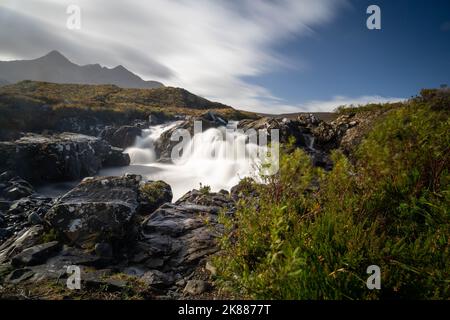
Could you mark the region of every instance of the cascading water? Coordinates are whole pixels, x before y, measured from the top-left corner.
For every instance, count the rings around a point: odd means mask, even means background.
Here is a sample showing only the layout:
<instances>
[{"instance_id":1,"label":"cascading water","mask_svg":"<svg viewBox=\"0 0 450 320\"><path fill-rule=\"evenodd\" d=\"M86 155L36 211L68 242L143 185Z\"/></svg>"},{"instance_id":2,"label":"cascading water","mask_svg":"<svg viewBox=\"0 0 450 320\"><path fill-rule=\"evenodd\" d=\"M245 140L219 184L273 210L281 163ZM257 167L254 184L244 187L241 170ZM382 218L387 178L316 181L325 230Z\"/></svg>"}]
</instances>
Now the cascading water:
<instances>
[{"instance_id":1,"label":"cascading water","mask_svg":"<svg viewBox=\"0 0 450 320\"><path fill-rule=\"evenodd\" d=\"M131 163L129 167L123 168L114 168L102 170L99 175L118 175L126 172L139 174L150 180L163 180L171 185L174 196L174 201L192 189L199 188L200 184L210 186L212 191L218 191L222 189L228 190L239 182L243 177L254 176L260 163L258 156L261 147L254 143L248 141L248 136L243 133L229 131L224 128L212 128L196 134L183 150L183 154L175 163L169 164L156 162L156 157L154 149L154 142L160 137L162 133L174 127L177 123L166 125L155 126L143 131L143 135L137 139L135 145L125 150L130 155Z\"/></svg>"},{"instance_id":2,"label":"cascading water","mask_svg":"<svg viewBox=\"0 0 450 320\"><path fill-rule=\"evenodd\" d=\"M135 144L131 147L127 148L124 152L129 154L131 162L131 164L148 164L156 161L156 154L154 150L154 143L164 132L169 130L176 126L180 122L174 122L169 124L164 124L153 126L148 129L144 129L141 136L137 137Z\"/></svg>"}]
</instances>

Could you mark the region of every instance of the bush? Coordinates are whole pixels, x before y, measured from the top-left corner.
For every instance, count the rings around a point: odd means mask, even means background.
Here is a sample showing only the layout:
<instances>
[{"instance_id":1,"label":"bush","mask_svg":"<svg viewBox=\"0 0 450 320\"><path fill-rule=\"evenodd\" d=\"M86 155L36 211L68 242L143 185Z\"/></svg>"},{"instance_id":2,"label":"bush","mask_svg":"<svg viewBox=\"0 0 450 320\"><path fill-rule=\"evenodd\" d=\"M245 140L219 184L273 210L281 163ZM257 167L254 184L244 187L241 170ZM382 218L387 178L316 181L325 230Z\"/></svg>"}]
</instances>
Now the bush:
<instances>
[{"instance_id":1,"label":"bush","mask_svg":"<svg viewBox=\"0 0 450 320\"><path fill-rule=\"evenodd\" d=\"M357 149L355 163L351 164L339 150L333 153L334 169L328 172L313 168L308 156L298 149L291 153L283 153L280 160L280 173L266 181L265 185L257 185L259 196L240 200L234 217L222 216L221 220L225 226L225 233L221 240L222 252L215 263L219 272L218 284L244 297L263 299L370 299L393 298L427 299L450 298L449 240L450 236L449 197L449 151L450 139L448 113L444 108L437 108L419 100L412 100L392 110L379 121ZM381 290L370 290L366 287L367 269L371 264L381 267Z\"/></svg>"}]
</instances>

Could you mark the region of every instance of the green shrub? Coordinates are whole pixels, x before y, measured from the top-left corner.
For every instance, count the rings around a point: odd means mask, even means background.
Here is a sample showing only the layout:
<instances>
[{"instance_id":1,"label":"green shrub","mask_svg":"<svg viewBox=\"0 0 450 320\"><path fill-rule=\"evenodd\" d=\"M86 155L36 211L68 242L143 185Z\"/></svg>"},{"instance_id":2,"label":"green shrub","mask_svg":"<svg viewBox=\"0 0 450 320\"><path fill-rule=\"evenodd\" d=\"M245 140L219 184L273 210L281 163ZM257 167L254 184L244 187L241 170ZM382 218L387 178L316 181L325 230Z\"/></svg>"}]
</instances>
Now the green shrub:
<instances>
[{"instance_id":1,"label":"green shrub","mask_svg":"<svg viewBox=\"0 0 450 320\"><path fill-rule=\"evenodd\" d=\"M259 197L240 199L235 217L222 216L221 220L225 226L225 233L221 240L222 252L215 262L219 272L218 284L244 297L267 299L373 299L392 298L429 299L450 297L450 260L449 173L449 150L450 140L448 110L434 106L420 100L413 100L392 109L374 127L357 149L354 164L350 163L344 155L336 150L333 154L334 168L329 173L313 168L308 157L298 149L291 153L282 153L280 161L280 173L268 179L264 185L257 185ZM366 287L367 269L371 264L381 267L381 290L370 290Z\"/></svg>"}]
</instances>

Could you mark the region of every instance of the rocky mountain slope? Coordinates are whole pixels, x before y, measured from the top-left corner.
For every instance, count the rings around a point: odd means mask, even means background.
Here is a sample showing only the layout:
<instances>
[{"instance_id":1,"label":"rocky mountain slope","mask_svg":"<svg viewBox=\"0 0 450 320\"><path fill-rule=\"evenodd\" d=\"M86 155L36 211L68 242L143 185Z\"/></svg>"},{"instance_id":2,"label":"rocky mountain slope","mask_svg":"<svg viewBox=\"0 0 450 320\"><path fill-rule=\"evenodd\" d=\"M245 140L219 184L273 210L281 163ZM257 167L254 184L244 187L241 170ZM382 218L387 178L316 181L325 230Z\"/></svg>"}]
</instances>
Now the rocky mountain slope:
<instances>
[{"instance_id":1,"label":"rocky mountain slope","mask_svg":"<svg viewBox=\"0 0 450 320\"><path fill-rule=\"evenodd\" d=\"M95 64L86 65L82 66L75 64L70 61L58 51L52 51L44 56L33 60L0 61L0 74L2 78L10 83L14 83L27 80L41 81L59 83L86 84L111 84L126 88L156 88L163 87L162 83L155 81L145 81L122 66L118 66L111 69Z\"/></svg>"}]
</instances>

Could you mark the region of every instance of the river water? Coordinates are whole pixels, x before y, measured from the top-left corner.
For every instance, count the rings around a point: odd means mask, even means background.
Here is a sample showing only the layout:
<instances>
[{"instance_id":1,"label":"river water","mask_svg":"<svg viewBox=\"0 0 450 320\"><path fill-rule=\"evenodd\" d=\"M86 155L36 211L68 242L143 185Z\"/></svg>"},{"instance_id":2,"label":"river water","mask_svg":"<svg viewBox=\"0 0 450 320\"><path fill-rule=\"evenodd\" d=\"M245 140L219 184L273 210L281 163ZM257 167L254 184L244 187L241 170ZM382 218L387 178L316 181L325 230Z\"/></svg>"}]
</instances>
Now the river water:
<instances>
[{"instance_id":1,"label":"river water","mask_svg":"<svg viewBox=\"0 0 450 320\"><path fill-rule=\"evenodd\" d=\"M259 147L253 143L249 143L246 134L235 132L231 133L222 128L212 128L195 135L185 148L191 152L184 152L178 162L169 164L157 162L154 144L161 134L177 125L177 123L170 123L151 127L143 131L142 136L138 138L133 146L124 151L130 155L131 162L130 166L118 168L107 168L100 171L99 176L121 175L125 173L141 174L147 180L162 180L171 185L174 196L174 201L192 189L198 189L201 185L210 187L212 191L218 191L222 189L229 190L243 178L250 176L255 177L259 161L257 154Z\"/></svg>"}]
</instances>

